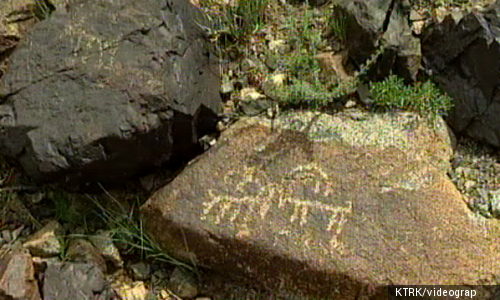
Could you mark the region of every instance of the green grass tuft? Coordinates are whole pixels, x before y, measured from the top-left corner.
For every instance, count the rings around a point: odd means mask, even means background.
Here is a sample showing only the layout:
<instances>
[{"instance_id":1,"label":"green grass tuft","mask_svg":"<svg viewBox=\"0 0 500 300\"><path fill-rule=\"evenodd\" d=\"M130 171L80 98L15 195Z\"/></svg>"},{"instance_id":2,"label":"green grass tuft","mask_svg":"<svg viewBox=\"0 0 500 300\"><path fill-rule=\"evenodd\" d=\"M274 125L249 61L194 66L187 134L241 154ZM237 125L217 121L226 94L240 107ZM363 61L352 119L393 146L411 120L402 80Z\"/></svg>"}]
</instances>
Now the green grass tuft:
<instances>
[{"instance_id":1,"label":"green grass tuft","mask_svg":"<svg viewBox=\"0 0 500 300\"><path fill-rule=\"evenodd\" d=\"M328 31L329 29L332 33L338 40L342 45L346 42L347 38L347 17L341 10L333 8L333 12L328 19L327 28Z\"/></svg>"},{"instance_id":2,"label":"green grass tuft","mask_svg":"<svg viewBox=\"0 0 500 300\"><path fill-rule=\"evenodd\" d=\"M238 0L236 8L236 14L237 18L241 18L236 20L238 27L241 31L240 34L250 34L260 29L264 26L265 22L265 10L268 4L268 0Z\"/></svg>"},{"instance_id":3,"label":"green grass tuft","mask_svg":"<svg viewBox=\"0 0 500 300\"><path fill-rule=\"evenodd\" d=\"M112 235L112 238L116 245L121 248L125 255L138 253L142 259L147 259L162 262L181 267L189 271L197 273L197 269L195 265L190 265L174 258L166 253L144 230L142 222L133 209L128 212L123 208L119 202L108 193L107 194L117 205L119 209L113 209L105 207L96 199L89 197L98 208L100 216L107 225Z\"/></svg>"},{"instance_id":4,"label":"green grass tuft","mask_svg":"<svg viewBox=\"0 0 500 300\"><path fill-rule=\"evenodd\" d=\"M413 86L405 85L404 80L394 75L391 75L383 81L371 84L371 92L377 107L385 109L397 109L414 111L434 121L437 116L446 116L449 111L452 107L452 99L448 96L444 94L429 80L422 83L417 83Z\"/></svg>"}]
</instances>

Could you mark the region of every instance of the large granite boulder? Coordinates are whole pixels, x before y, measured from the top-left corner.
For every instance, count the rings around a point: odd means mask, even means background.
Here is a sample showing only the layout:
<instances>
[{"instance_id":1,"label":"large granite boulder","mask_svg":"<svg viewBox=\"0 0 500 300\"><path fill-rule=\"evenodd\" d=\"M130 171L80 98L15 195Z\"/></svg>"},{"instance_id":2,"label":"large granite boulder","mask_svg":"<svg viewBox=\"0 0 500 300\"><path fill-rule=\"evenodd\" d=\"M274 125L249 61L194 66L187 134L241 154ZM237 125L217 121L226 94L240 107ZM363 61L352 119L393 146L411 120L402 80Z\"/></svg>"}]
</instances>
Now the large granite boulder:
<instances>
[{"instance_id":1,"label":"large granite boulder","mask_svg":"<svg viewBox=\"0 0 500 300\"><path fill-rule=\"evenodd\" d=\"M9 70L1 81L0 124L0 154L17 159L28 174L38 181L62 181L79 185L86 182L119 182L168 162L180 163L190 159L202 149L198 142L200 137L214 130L220 103L218 70L203 28L206 20L189 1L181 0L114 1L110 0L68 0L49 17L36 25L11 55Z\"/></svg>"},{"instance_id":2,"label":"large granite boulder","mask_svg":"<svg viewBox=\"0 0 500 300\"><path fill-rule=\"evenodd\" d=\"M302 293L301 300L310 296L325 299L365 299L360 296L367 296L371 299L387 299L385 286L389 284L455 284L494 283L493 277L500 274L500 259L498 231L494 224L477 221L446 174L452 152L444 121L434 130L412 113L374 114L354 111L332 115L309 113L297 113L281 116L273 122L262 118L243 119L226 131L216 145L186 168L176 179L153 195L142 208L145 228L163 248L175 257L255 285L260 285L274 290Z\"/></svg>"},{"instance_id":3,"label":"large granite boulder","mask_svg":"<svg viewBox=\"0 0 500 300\"><path fill-rule=\"evenodd\" d=\"M500 113L500 78L498 74L500 70L500 0L494 6L482 12L474 11L466 14L462 17L449 15L441 22L428 27L424 31L422 42L422 50L426 69L430 71L443 90L453 98L455 107L451 112L448 119L449 124L456 133L467 135L476 139L500 148L500 121L498 117Z\"/></svg>"},{"instance_id":4,"label":"large granite boulder","mask_svg":"<svg viewBox=\"0 0 500 300\"><path fill-rule=\"evenodd\" d=\"M392 72L403 77L409 81L415 80L420 66L421 57L420 42L418 38L413 36L409 21L410 6L408 1L378 0L343 0L337 2L334 8L334 18L341 21L339 31L345 30L344 46L348 51L349 58L359 67L366 65L369 59L373 57L383 47L377 59L368 71L368 75L377 80L382 79Z\"/></svg>"}]
</instances>

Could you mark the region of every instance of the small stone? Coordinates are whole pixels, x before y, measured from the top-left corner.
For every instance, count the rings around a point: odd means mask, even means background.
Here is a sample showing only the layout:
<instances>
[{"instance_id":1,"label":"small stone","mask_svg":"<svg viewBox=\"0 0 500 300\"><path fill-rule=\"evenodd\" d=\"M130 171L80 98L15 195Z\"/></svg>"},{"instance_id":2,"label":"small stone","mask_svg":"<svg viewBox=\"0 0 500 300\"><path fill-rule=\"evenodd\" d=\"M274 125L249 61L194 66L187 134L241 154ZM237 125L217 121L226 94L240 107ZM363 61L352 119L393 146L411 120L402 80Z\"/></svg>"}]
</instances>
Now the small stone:
<instances>
[{"instance_id":1,"label":"small stone","mask_svg":"<svg viewBox=\"0 0 500 300\"><path fill-rule=\"evenodd\" d=\"M157 174L153 173L151 173L149 174L144 176L139 179L140 183L142 188L149 192L154 191L156 187L158 179L158 178ZM93 243L95 242L93 241L92 241Z\"/></svg>"},{"instance_id":2,"label":"small stone","mask_svg":"<svg viewBox=\"0 0 500 300\"><path fill-rule=\"evenodd\" d=\"M100 268L103 273L106 273L107 269L106 267L106 263L104 259L97 248L93 246L93 244L86 240L81 238L73 239L69 242L68 248L66 252L66 258L71 261L78 262L86 263L90 263L94 264Z\"/></svg>"},{"instance_id":3,"label":"small stone","mask_svg":"<svg viewBox=\"0 0 500 300\"><path fill-rule=\"evenodd\" d=\"M233 92L234 90L234 85L232 81L225 81L221 84L220 93L223 94L228 94Z\"/></svg>"},{"instance_id":4,"label":"small stone","mask_svg":"<svg viewBox=\"0 0 500 300\"><path fill-rule=\"evenodd\" d=\"M272 104L270 100L264 99L260 99L262 100L252 101L243 101L240 103L240 107L243 112L246 116L255 116L260 114L268 110Z\"/></svg>"},{"instance_id":5,"label":"small stone","mask_svg":"<svg viewBox=\"0 0 500 300\"><path fill-rule=\"evenodd\" d=\"M58 257L44 258L36 257L32 257L32 261L35 269L35 274L40 274L44 272L47 268L48 264L52 264L55 263L60 262L59 258Z\"/></svg>"},{"instance_id":6,"label":"small stone","mask_svg":"<svg viewBox=\"0 0 500 300\"><path fill-rule=\"evenodd\" d=\"M170 294L169 291L162 289L156 294L159 296L159 300L171 300L175 299L171 296L171 292Z\"/></svg>"},{"instance_id":7,"label":"small stone","mask_svg":"<svg viewBox=\"0 0 500 300\"><path fill-rule=\"evenodd\" d=\"M270 76L263 82L264 86L268 85L268 88L272 88L272 87L276 88L280 88L284 86L287 78L286 74L281 73L277 73Z\"/></svg>"},{"instance_id":8,"label":"small stone","mask_svg":"<svg viewBox=\"0 0 500 300\"><path fill-rule=\"evenodd\" d=\"M2 240L6 242L6 243L10 243L12 240L11 234L10 230L4 229L6 230L2 230L1 235Z\"/></svg>"},{"instance_id":9,"label":"small stone","mask_svg":"<svg viewBox=\"0 0 500 300\"><path fill-rule=\"evenodd\" d=\"M20 236L22 231L23 231L24 227L24 225L21 225L21 226L11 232L11 236L13 241L16 241L19 236Z\"/></svg>"},{"instance_id":10,"label":"small stone","mask_svg":"<svg viewBox=\"0 0 500 300\"><path fill-rule=\"evenodd\" d=\"M274 55L266 55L264 58L264 62L266 66L269 70L274 71L279 68L279 62L278 58Z\"/></svg>"},{"instance_id":11,"label":"small stone","mask_svg":"<svg viewBox=\"0 0 500 300\"><path fill-rule=\"evenodd\" d=\"M444 18L449 14L449 11L444 7L439 7L435 9L435 15L439 23L443 22Z\"/></svg>"},{"instance_id":12,"label":"small stone","mask_svg":"<svg viewBox=\"0 0 500 300\"><path fill-rule=\"evenodd\" d=\"M219 121L218 120L216 127L217 131L221 132L227 129L227 124L225 122Z\"/></svg>"},{"instance_id":13,"label":"small stone","mask_svg":"<svg viewBox=\"0 0 500 300\"><path fill-rule=\"evenodd\" d=\"M67 262L54 262L48 261L46 271L44 272L43 291L44 300L49 300L76 299L80 300L103 299L110 299L110 293L109 286L101 270L94 264Z\"/></svg>"},{"instance_id":14,"label":"small stone","mask_svg":"<svg viewBox=\"0 0 500 300\"><path fill-rule=\"evenodd\" d=\"M129 268L132 273L134 280L146 280L149 278L151 269L149 264L146 263L141 261L142 262L135 263L130 265Z\"/></svg>"},{"instance_id":15,"label":"small stone","mask_svg":"<svg viewBox=\"0 0 500 300\"><path fill-rule=\"evenodd\" d=\"M45 196L45 192L43 191L36 191L36 192L32 194L28 194L27 196L30 202L34 204L38 204L39 203L43 200Z\"/></svg>"},{"instance_id":16,"label":"small stone","mask_svg":"<svg viewBox=\"0 0 500 300\"><path fill-rule=\"evenodd\" d=\"M230 100L228 100L225 104L224 102L223 111L223 115L230 116L234 114L236 110L236 107L234 101Z\"/></svg>"},{"instance_id":17,"label":"small stone","mask_svg":"<svg viewBox=\"0 0 500 300\"><path fill-rule=\"evenodd\" d=\"M348 100L345 105L346 108L351 108L355 106L356 106L356 102L352 100Z\"/></svg>"},{"instance_id":18,"label":"small stone","mask_svg":"<svg viewBox=\"0 0 500 300\"><path fill-rule=\"evenodd\" d=\"M476 185L476 182L472 180L467 180L464 185L465 188L468 189L469 189Z\"/></svg>"},{"instance_id":19,"label":"small stone","mask_svg":"<svg viewBox=\"0 0 500 300\"><path fill-rule=\"evenodd\" d=\"M262 86L263 92L264 90L265 95L273 99L278 99L280 96L280 92L283 88L285 86L286 80L287 78L285 74L280 73L269 76L263 83Z\"/></svg>"},{"instance_id":20,"label":"small stone","mask_svg":"<svg viewBox=\"0 0 500 300\"><path fill-rule=\"evenodd\" d=\"M415 21L424 20L425 18L420 12L414 9L413 8L410 12L409 19L411 21Z\"/></svg>"},{"instance_id":21,"label":"small stone","mask_svg":"<svg viewBox=\"0 0 500 300\"><path fill-rule=\"evenodd\" d=\"M342 51L337 53L333 52L322 52L314 56L315 60L316 59L321 70L321 75L327 82L346 81L351 80L352 76L348 72L345 66L347 61L347 51Z\"/></svg>"},{"instance_id":22,"label":"small stone","mask_svg":"<svg viewBox=\"0 0 500 300\"><path fill-rule=\"evenodd\" d=\"M61 252L62 245L59 239L62 229L61 225L56 220L50 222L44 227L30 236L23 246L29 250L33 256L44 257L51 257L59 255Z\"/></svg>"},{"instance_id":23,"label":"small stone","mask_svg":"<svg viewBox=\"0 0 500 300\"><path fill-rule=\"evenodd\" d=\"M260 93L254 88L243 88L240 93L240 97L241 101L240 101L239 105L244 114L248 116L254 116L259 114L265 111L270 105L270 101L266 99L266 96Z\"/></svg>"},{"instance_id":24,"label":"small stone","mask_svg":"<svg viewBox=\"0 0 500 300\"><path fill-rule=\"evenodd\" d=\"M412 32L417 36L421 34L426 23L425 21L413 21L412 24Z\"/></svg>"},{"instance_id":25,"label":"small stone","mask_svg":"<svg viewBox=\"0 0 500 300\"><path fill-rule=\"evenodd\" d=\"M169 279L169 277L165 272L163 269L158 269L154 271L151 277L151 284L154 286L165 286Z\"/></svg>"},{"instance_id":26,"label":"small stone","mask_svg":"<svg viewBox=\"0 0 500 300\"><path fill-rule=\"evenodd\" d=\"M240 92L240 99L243 101L253 101L266 98L264 97L266 96L260 93L254 88L243 88Z\"/></svg>"},{"instance_id":27,"label":"small stone","mask_svg":"<svg viewBox=\"0 0 500 300\"><path fill-rule=\"evenodd\" d=\"M257 63L254 61L248 58L244 58L240 65L242 72L245 73L249 71L257 68Z\"/></svg>"},{"instance_id":28,"label":"small stone","mask_svg":"<svg viewBox=\"0 0 500 300\"><path fill-rule=\"evenodd\" d=\"M276 53L283 54L290 52L290 47L286 42L285 40L280 39L278 40L273 40L269 42L269 50L270 50Z\"/></svg>"},{"instance_id":29,"label":"small stone","mask_svg":"<svg viewBox=\"0 0 500 300\"><path fill-rule=\"evenodd\" d=\"M368 107L370 107L374 104L374 100L372 98L368 84L360 82L357 87L356 91L359 99L362 103Z\"/></svg>"},{"instance_id":30,"label":"small stone","mask_svg":"<svg viewBox=\"0 0 500 300\"><path fill-rule=\"evenodd\" d=\"M198 286L197 281L194 275L178 267L174 269L171 275L167 288L173 292L176 296L183 298L194 298L198 293Z\"/></svg>"},{"instance_id":31,"label":"small stone","mask_svg":"<svg viewBox=\"0 0 500 300\"><path fill-rule=\"evenodd\" d=\"M468 177L466 176L470 176L473 171L471 168L467 167L460 167L455 170L461 174L463 174L463 176Z\"/></svg>"},{"instance_id":32,"label":"small stone","mask_svg":"<svg viewBox=\"0 0 500 300\"><path fill-rule=\"evenodd\" d=\"M491 211L492 215L496 218L500 218L500 189L498 190L489 192L490 196L490 203Z\"/></svg>"},{"instance_id":33,"label":"small stone","mask_svg":"<svg viewBox=\"0 0 500 300\"><path fill-rule=\"evenodd\" d=\"M115 287L114 286L114 291L118 294L119 298L119 299L136 300L143 300L148 299L149 292L144 283L144 282L140 281L136 281L131 284L122 284Z\"/></svg>"},{"instance_id":34,"label":"small stone","mask_svg":"<svg viewBox=\"0 0 500 300\"><path fill-rule=\"evenodd\" d=\"M31 259L31 255L26 250L22 251L10 252L0 256L0 291L3 291L8 297L5 299L20 299L41 300L37 282L35 278L35 270Z\"/></svg>"},{"instance_id":35,"label":"small stone","mask_svg":"<svg viewBox=\"0 0 500 300\"><path fill-rule=\"evenodd\" d=\"M454 8L452 9L451 9L450 13L453 19L457 24L462 20L464 16L463 11L458 8Z\"/></svg>"},{"instance_id":36,"label":"small stone","mask_svg":"<svg viewBox=\"0 0 500 300\"><path fill-rule=\"evenodd\" d=\"M105 260L111 264L114 268L118 269L123 266L123 261L120 255L119 251L113 242L112 235L110 231L99 230L96 235L89 238L92 243L99 251Z\"/></svg>"},{"instance_id":37,"label":"small stone","mask_svg":"<svg viewBox=\"0 0 500 300\"><path fill-rule=\"evenodd\" d=\"M204 150L208 150L208 149L216 144L216 138L212 135L204 135L199 139L199 143L203 148Z\"/></svg>"}]
</instances>

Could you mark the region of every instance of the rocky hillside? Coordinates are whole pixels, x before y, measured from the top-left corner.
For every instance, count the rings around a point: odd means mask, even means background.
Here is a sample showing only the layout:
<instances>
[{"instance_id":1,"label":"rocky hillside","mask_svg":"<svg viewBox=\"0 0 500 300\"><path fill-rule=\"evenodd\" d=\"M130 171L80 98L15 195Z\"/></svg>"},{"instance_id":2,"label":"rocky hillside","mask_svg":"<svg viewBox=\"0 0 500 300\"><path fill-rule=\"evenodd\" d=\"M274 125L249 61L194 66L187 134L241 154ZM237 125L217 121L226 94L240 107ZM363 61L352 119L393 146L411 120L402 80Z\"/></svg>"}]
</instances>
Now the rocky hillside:
<instances>
[{"instance_id":1,"label":"rocky hillside","mask_svg":"<svg viewBox=\"0 0 500 300\"><path fill-rule=\"evenodd\" d=\"M0 299L83 299L185 299L208 300L313 299L387 299L388 284L498 284L499 266L500 168L499 78L500 62L500 1L431 0L165 0L138 1L84 0L3 0L0 12ZM484 299L493 299L494 289L474 289Z\"/></svg>"}]
</instances>

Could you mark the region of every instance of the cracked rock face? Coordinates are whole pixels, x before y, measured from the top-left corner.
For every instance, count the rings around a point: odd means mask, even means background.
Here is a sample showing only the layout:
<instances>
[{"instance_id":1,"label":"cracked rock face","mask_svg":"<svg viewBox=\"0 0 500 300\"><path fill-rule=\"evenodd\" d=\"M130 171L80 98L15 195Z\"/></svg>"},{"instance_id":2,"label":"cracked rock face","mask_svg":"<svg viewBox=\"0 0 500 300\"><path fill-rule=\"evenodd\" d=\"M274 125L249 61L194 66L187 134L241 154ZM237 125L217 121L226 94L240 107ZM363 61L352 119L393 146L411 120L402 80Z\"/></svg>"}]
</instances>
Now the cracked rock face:
<instances>
[{"instance_id":1,"label":"cracked rock face","mask_svg":"<svg viewBox=\"0 0 500 300\"><path fill-rule=\"evenodd\" d=\"M392 72L410 81L415 81L420 64L421 55L419 38L413 36L408 20L410 11L409 1L383 0L345 0L339 2L335 9L334 14L346 18L345 29L347 33L345 44L349 54L349 58L359 67L363 66L371 56L375 54L383 39L385 48L368 72L369 76L375 79L383 78Z\"/></svg>"},{"instance_id":2,"label":"cracked rock face","mask_svg":"<svg viewBox=\"0 0 500 300\"><path fill-rule=\"evenodd\" d=\"M428 28L424 33L422 41L422 48L426 68L431 71L441 88L454 99L455 106L449 115L448 122L454 131L480 141L485 142L496 147L500 147L500 124L498 117L500 110L500 79L498 75L500 68L500 44L497 40L500 36L500 1L497 1L491 9L483 12L476 11L467 14L456 21L450 14L442 22Z\"/></svg>"},{"instance_id":3,"label":"cracked rock face","mask_svg":"<svg viewBox=\"0 0 500 300\"><path fill-rule=\"evenodd\" d=\"M92 1L74 0L57 10L46 20L37 24L11 56L9 72L2 78L0 96L0 153L17 159L29 175L39 181L56 181L79 185L89 182L119 182L168 162L188 160L200 151L198 139L215 128L215 117L220 108L219 77L201 26L204 22L203 16L189 1L179 0L118 1L104 0Z\"/></svg>"},{"instance_id":4,"label":"cracked rock face","mask_svg":"<svg viewBox=\"0 0 500 300\"><path fill-rule=\"evenodd\" d=\"M32 259L31 255L25 251L15 251L13 252L7 252L0 256L0 299L3 300L17 299L36 300L40 300L42 299L40 295L39 290L35 276L35 269L31 259Z\"/></svg>"}]
</instances>

